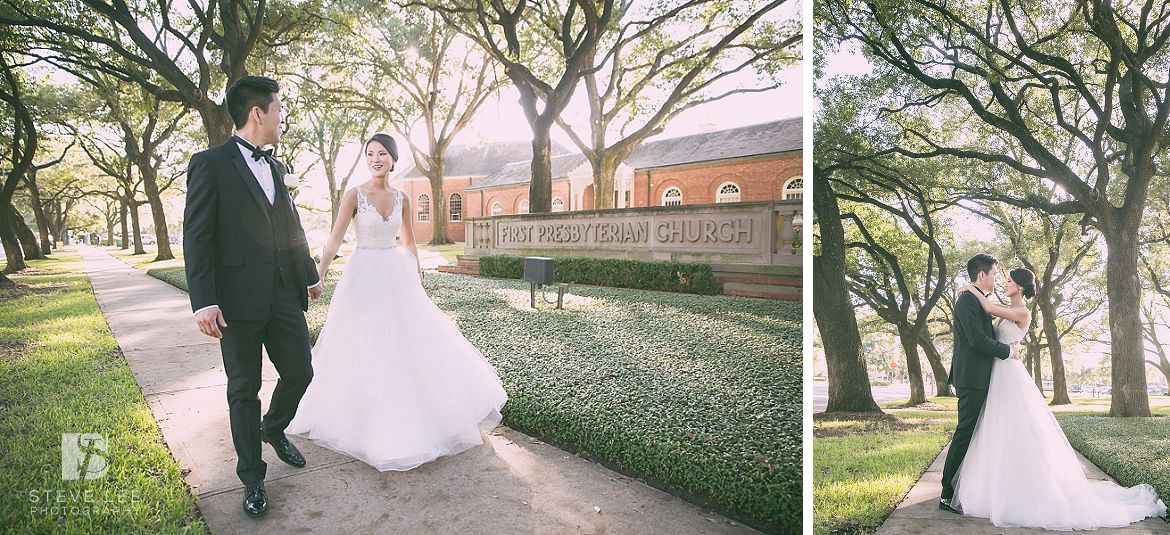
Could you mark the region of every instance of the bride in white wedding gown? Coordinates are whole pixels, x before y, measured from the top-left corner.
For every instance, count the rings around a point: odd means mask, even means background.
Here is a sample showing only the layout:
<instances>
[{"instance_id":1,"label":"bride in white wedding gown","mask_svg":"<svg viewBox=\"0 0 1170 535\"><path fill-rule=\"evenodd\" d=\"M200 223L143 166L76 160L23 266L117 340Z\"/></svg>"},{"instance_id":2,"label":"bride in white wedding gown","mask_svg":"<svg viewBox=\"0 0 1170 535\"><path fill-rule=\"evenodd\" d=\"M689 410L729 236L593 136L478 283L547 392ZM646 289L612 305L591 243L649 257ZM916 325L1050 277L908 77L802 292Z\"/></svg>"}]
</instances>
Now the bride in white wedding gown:
<instances>
[{"instance_id":1,"label":"bride in white wedding gown","mask_svg":"<svg viewBox=\"0 0 1170 535\"><path fill-rule=\"evenodd\" d=\"M1056 530L1089 529L1126 526L1150 516L1166 516L1166 507L1148 483L1126 488L1109 481L1096 481L1087 478L1075 453L1032 378L1019 359L995 360L987 398L967 454L955 479L955 501L966 515L987 518L998 527L1029 527ZM1034 274L1021 268L1012 271L1005 285L1005 295L1011 299L1009 307L993 303L979 291L972 291L989 314L1000 318L995 325L996 338L1002 343L1010 344L1023 340L1031 316L1023 301L1035 293ZM960 290L960 294L975 287L970 285Z\"/></svg>"},{"instance_id":2,"label":"bride in white wedding gown","mask_svg":"<svg viewBox=\"0 0 1170 535\"><path fill-rule=\"evenodd\" d=\"M353 456L382 471L411 469L441 456L451 455L483 443L482 434L501 422L500 410L508 398L494 369L424 292L411 224L410 203L400 191L387 186L387 176L398 156L393 138L379 133L366 143L367 164L373 176L369 182L345 192L335 226L325 246L319 268L322 281L352 218L355 227L356 245L332 297L326 322L313 349L313 378L286 433L306 437L323 446ZM395 239L401 229L403 245L398 246Z\"/></svg>"}]
</instances>

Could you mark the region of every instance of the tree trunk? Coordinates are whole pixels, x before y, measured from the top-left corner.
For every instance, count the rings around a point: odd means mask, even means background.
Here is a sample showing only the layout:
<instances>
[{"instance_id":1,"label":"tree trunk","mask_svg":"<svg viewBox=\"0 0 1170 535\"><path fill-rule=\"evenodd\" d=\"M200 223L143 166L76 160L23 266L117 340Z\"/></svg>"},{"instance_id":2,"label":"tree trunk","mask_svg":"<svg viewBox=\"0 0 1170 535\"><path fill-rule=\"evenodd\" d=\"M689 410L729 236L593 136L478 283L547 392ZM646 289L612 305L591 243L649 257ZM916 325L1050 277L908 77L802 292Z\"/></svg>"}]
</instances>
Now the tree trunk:
<instances>
[{"instance_id":1,"label":"tree trunk","mask_svg":"<svg viewBox=\"0 0 1170 535\"><path fill-rule=\"evenodd\" d=\"M107 219L106 229L107 231L106 246L112 246L114 243L114 235L115 221Z\"/></svg>"},{"instance_id":2,"label":"tree trunk","mask_svg":"<svg viewBox=\"0 0 1170 535\"><path fill-rule=\"evenodd\" d=\"M1168 387L1170 387L1170 362L1167 358L1164 351L1159 348L1160 358L1161 363L1156 363L1149 361L1146 362L1153 366L1161 372L1167 382Z\"/></svg>"},{"instance_id":3,"label":"tree trunk","mask_svg":"<svg viewBox=\"0 0 1170 535\"><path fill-rule=\"evenodd\" d=\"M824 348L829 380L827 412L882 412L873 398L854 309L845 279L845 240L837 201L827 181L815 177L813 208L818 220L821 238L821 254L813 258L814 315Z\"/></svg>"},{"instance_id":4,"label":"tree trunk","mask_svg":"<svg viewBox=\"0 0 1170 535\"><path fill-rule=\"evenodd\" d=\"M1030 371L1032 374L1036 385L1042 394L1044 391L1043 384L1042 365L1041 352L1038 344L1032 344L1027 349L1029 353L1029 359L1032 364L1032 368Z\"/></svg>"},{"instance_id":5,"label":"tree trunk","mask_svg":"<svg viewBox=\"0 0 1170 535\"><path fill-rule=\"evenodd\" d=\"M430 245L454 244L448 233L448 221L447 200L444 189L443 178L445 171L445 163L443 157L432 155L435 162L430 174L427 178L431 187L431 215L432 233Z\"/></svg>"},{"instance_id":6,"label":"tree trunk","mask_svg":"<svg viewBox=\"0 0 1170 535\"><path fill-rule=\"evenodd\" d=\"M169 260L174 258L170 244L165 212L157 184L157 171L149 165L149 155L147 155L138 167L142 175L144 190L151 210L157 244L157 253L155 261Z\"/></svg>"},{"instance_id":7,"label":"tree trunk","mask_svg":"<svg viewBox=\"0 0 1170 535\"><path fill-rule=\"evenodd\" d=\"M9 204L7 208L10 216L9 221L13 231L16 235L21 245L26 260L45 259L36 235L27 224L23 216L13 204Z\"/></svg>"},{"instance_id":8,"label":"tree trunk","mask_svg":"<svg viewBox=\"0 0 1170 535\"><path fill-rule=\"evenodd\" d=\"M909 403L911 405L926 403L924 380L918 352L919 334L907 325L899 325L899 338L906 357L906 370L911 391Z\"/></svg>"},{"instance_id":9,"label":"tree trunk","mask_svg":"<svg viewBox=\"0 0 1170 535\"><path fill-rule=\"evenodd\" d=\"M213 147L225 143L234 132L235 128L225 105L218 105L205 97L195 106L201 117L208 140L208 147Z\"/></svg>"},{"instance_id":10,"label":"tree trunk","mask_svg":"<svg viewBox=\"0 0 1170 535\"><path fill-rule=\"evenodd\" d=\"M60 201L55 201L53 208L54 243L60 242L63 246L65 244L66 228L66 222Z\"/></svg>"},{"instance_id":11,"label":"tree trunk","mask_svg":"<svg viewBox=\"0 0 1170 535\"><path fill-rule=\"evenodd\" d=\"M1144 341L1141 331L1140 295L1141 291L1137 261L1139 250L1137 240L1139 234L1135 224L1108 225L1101 231L1107 243L1106 277L1112 360L1112 393L1110 415L1119 417L1150 416L1150 412L1145 374Z\"/></svg>"},{"instance_id":12,"label":"tree trunk","mask_svg":"<svg viewBox=\"0 0 1170 535\"><path fill-rule=\"evenodd\" d=\"M1050 405L1059 405L1072 404L1068 394L1062 354L1062 349L1058 327L1056 323L1056 313L1052 301L1052 296L1049 289L1039 291L1037 304L1040 309L1044 331L1051 359L1052 366L1053 398Z\"/></svg>"},{"instance_id":13,"label":"tree trunk","mask_svg":"<svg viewBox=\"0 0 1170 535\"><path fill-rule=\"evenodd\" d=\"M948 383L949 373L943 364L941 356L931 337L928 329L922 328L919 340L919 344L927 358L928 362L932 369L936 390L936 397L955 397L951 387Z\"/></svg>"},{"instance_id":14,"label":"tree trunk","mask_svg":"<svg viewBox=\"0 0 1170 535\"><path fill-rule=\"evenodd\" d=\"M18 239L12 227L10 211L7 208L9 203L4 201L4 206L0 206L0 243L3 247L7 263L4 272L7 273L14 273L28 268Z\"/></svg>"},{"instance_id":15,"label":"tree trunk","mask_svg":"<svg viewBox=\"0 0 1170 535\"><path fill-rule=\"evenodd\" d=\"M50 240L50 223L46 215L40 198L38 186L35 177L35 173L30 173L26 180L30 196L30 201L40 240L42 255L50 255L53 248L52 240Z\"/></svg>"},{"instance_id":16,"label":"tree trunk","mask_svg":"<svg viewBox=\"0 0 1170 535\"><path fill-rule=\"evenodd\" d=\"M145 254L145 250L142 242L139 209L140 204L132 200L129 204L132 227L134 250L134 255Z\"/></svg>"},{"instance_id":17,"label":"tree trunk","mask_svg":"<svg viewBox=\"0 0 1170 535\"><path fill-rule=\"evenodd\" d=\"M533 155L531 166L531 173L532 177L529 194L529 213L547 213L551 211L551 141L550 132L552 121L538 120L532 123L533 137L532 141Z\"/></svg>"},{"instance_id":18,"label":"tree trunk","mask_svg":"<svg viewBox=\"0 0 1170 535\"><path fill-rule=\"evenodd\" d=\"M120 200L120 222L121 238L120 249L125 250L129 249L129 235L128 218L129 214L128 201L125 192Z\"/></svg>"},{"instance_id":19,"label":"tree trunk","mask_svg":"<svg viewBox=\"0 0 1170 535\"><path fill-rule=\"evenodd\" d=\"M595 202L595 209L609 209L614 208L615 177L617 165L602 155L596 165L592 165Z\"/></svg>"}]
</instances>

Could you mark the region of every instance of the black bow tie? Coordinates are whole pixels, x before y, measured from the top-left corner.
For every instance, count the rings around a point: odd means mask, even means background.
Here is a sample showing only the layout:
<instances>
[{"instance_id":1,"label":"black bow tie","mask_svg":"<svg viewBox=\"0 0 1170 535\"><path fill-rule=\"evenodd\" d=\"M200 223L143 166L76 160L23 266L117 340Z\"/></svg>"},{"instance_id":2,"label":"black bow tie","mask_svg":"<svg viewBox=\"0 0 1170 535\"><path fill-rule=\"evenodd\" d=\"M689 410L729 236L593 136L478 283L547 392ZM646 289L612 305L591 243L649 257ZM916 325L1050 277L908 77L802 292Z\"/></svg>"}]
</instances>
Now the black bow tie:
<instances>
[{"instance_id":1,"label":"black bow tie","mask_svg":"<svg viewBox=\"0 0 1170 535\"><path fill-rule=\"evenodd\" d=\"M255 162L263 158L270 163L274 161L273 153L273 149L260 149L252 145L245 140L238 136L232 136L236 141L245 148L252 151L251 155Z\"/></svg>"}]
</instances>

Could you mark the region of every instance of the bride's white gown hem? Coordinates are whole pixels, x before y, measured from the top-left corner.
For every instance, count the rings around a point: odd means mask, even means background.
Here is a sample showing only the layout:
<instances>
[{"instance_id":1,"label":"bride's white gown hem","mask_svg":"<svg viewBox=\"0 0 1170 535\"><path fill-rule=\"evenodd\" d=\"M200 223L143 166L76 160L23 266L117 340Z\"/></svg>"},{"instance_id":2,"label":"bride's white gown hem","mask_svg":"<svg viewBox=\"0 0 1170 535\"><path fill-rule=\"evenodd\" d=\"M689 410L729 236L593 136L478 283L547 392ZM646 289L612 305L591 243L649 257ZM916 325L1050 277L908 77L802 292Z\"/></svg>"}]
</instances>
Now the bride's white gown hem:
<instances>
[{"instance_id":1,"label":"bride's white gown hem","mask_svg":"<svg viewBox=\"0 0 1170 535\"><path fill-rule=\"evenodd\" d=\"M382 471L411 469L442 456L452 455L483 443L483 434L501 422L500 410L508 398L495 371L478 350L465 339L451 319L432 302L419 281L413 254L394 243L401 223L402 192L396 192L396 203L389 216L384 218L357 187L358 209L354 219L357 247L349 259L332 297L326 322L313 349L314 376L286 433L305 437L322 446L354 457Z\"/></svg>"},{"instance_id":2,"label":"bride's white gown hem","mask_svg":"<svg viewBox=\"0 0 1170 535\"><path fill-rule=\"evenodd\" d=\"M966 515L990 519L997 527L1028 527L1055 530L1076 530L1126 526L1151 516L1166 516L1166 507L1148 483L1126 488L1113 482L1088 479L1075 452L1021 361L997 359L994 363L987 399L966 456L955 479L955 499ZM995 327L997 340L1009 344L1022 339L1024 332L1012 321L998 321Z\"/></svg>"}]
</instances>

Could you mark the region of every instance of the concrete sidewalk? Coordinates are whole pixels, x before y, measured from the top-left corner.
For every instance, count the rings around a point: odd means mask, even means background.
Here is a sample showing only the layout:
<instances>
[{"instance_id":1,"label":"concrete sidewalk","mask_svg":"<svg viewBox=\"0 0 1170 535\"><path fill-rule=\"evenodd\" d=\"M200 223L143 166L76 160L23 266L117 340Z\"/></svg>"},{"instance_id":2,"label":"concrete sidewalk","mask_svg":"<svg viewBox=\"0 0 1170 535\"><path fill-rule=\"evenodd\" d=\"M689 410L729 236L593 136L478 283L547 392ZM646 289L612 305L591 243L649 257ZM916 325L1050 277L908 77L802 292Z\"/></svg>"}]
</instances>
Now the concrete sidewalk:
<instances>
[{"instance_id":1,"label":"concrete sidewalk","mask_svg":"<svg viewBox=\"0 0 1170 535\"><path fill-rule=\"evenodd\" d=\"M96 297L184 475L210 528L216 533L405 533L416 534L591 533L647 534L756 533L718 515L502 426L489 435L486 444L405 472L381 472L361 462L292 436L309 464L300 470L280 462L267 444L263 449L269 472L265 482L271 508L262 519L248 518L241 509L243 487L236 476L225 389L226 382L218 342L197 332L185 293L130 267L95 247L80 247ZM265 358L260 399L265 410L278 375Z\"/></svg>"},{"instance_id":2,"label":"concrete sidewalk","mask_svg":"<svg viewBox=\"0 0 1170 535\"><path fill-rule=\"evenodd\" d=\"M943 533L956 535L977 534L997 534L1012 535L1061 533L1039 529L1011 528L1000 528L993 525L987 520L945 512L938 509L938 501L942 491L941 474L949 446L942 451L900 504L877 531L875 535L894 535L911 534L931 535ZM1150 518L1125 528L1096 530L1091 532L1096 535L1163 535L1170 534L1170 525L1158 518ZM1083 468L1090 479L1100 480L1112 479L1078 452Z\"/></svg>"}]
</instances>

